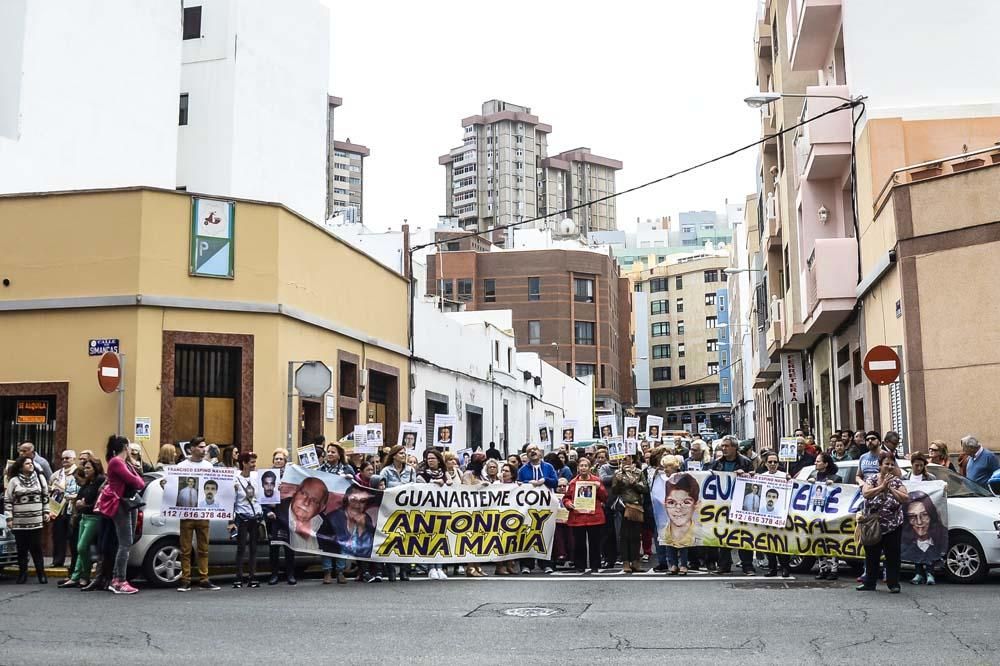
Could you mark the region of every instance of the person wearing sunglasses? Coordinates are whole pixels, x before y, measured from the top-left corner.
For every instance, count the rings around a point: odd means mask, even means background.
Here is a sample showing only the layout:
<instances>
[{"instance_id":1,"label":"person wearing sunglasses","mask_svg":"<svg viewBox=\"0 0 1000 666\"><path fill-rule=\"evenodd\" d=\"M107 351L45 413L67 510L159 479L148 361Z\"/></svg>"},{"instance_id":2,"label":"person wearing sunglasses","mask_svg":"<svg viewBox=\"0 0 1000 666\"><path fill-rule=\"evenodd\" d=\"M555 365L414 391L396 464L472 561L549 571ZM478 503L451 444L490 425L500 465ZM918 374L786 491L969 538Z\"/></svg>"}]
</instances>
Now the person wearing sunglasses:
<instances>
[{"instance_id":1,"label":"person wearing sunglasses","mask_svg":"<svg viewBox=\"0 0 1000 666\"><path fill-rule=\"evenodd\" d=\"M873 430L866 433L865 438L865 443L868 451L860 456L854 483L858 485L862 485L866 479L879 474L879 454L882 449L881 437L879 433Z\"/></svg>"},{"instance_id":2,"label":"person wearing sunglasses","mask_svg":"<svg viewBox=\"0 0 1000 666\"><path fill-rule=\"evenodd\" d=\"M75 568L77 532L72 525L73 506L77 497L78 485L75 476L77 469L75 452L67 449L61 454L61 468L52 475L49 485L51 495L61 494L64 499L61 510L57 513L50 513L50 523L52 527L52 567L59 568L65 566L67 546L70 554L68 571L72 572Z\"/></svg>"},{"instance_id":3,"label":"person wearing sunglasses","mask_svg":"<svg viewBox=\"0 0 1000 666\"><path fill-rule=\"evenodd\" d=\"M956 471L954 464L951 462L947 445L943 440L933 440L928 447L928 454L930 463L947 467L952 471Z\"/></svg>"}]
</instances>

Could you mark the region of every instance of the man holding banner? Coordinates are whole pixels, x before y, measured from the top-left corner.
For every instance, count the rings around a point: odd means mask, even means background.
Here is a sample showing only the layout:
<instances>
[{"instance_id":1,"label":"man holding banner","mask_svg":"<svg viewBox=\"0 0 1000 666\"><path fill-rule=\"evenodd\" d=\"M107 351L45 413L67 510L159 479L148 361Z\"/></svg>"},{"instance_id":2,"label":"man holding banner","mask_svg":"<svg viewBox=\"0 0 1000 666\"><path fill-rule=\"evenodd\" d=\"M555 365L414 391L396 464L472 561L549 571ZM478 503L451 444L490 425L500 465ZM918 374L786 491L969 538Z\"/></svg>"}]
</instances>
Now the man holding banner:
<instances>
[{"instance_id":1,"label":"man holding banner","mask_svg":"<svg viewBox=\"0 0 1000 666\"><path fill-rule=\"evenodd\" d=\"M209 519L185 519L181 518L179 533L181 552L181 577L177 590L183 592L191 591L191 565L192 537L196 539L196 554L200 588L210 590L220 590L209 578ZM205 459L207 447L204 437L196 436L189 445L189 457L176 466L187 469L213 469L212 463Z\"/></svg>"},{"instance_id":2,"label":"man holding banner","mask_svg":"<svg viewBox=\"0 0 1000 666\"><path fill-rule=\"evenodd\" d=\"M730 435L726 435L722 441L723 456L712 464L710 470L724 472L735 472L738 476L752 472L752 464L748 458L739 454L736 439ZM716 572L719 576L731 573L732 565L732 549L720 547L718 551L718 568ZM745 549L739 549L738 552L742 570L745 575L754 575L753 558L752 551Z\"/></svg>"}]
</instances>

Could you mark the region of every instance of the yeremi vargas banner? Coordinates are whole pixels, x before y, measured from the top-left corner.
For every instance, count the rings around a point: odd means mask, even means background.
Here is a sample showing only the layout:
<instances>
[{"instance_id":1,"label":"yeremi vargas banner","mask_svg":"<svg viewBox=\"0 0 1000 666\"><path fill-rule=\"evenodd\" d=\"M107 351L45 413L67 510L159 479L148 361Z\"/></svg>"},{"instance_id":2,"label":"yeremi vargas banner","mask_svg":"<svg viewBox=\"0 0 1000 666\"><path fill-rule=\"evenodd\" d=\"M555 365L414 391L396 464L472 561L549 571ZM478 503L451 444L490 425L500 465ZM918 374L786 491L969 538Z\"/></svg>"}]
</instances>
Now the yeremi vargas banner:
<instances>
[{"instance_id":1,"label":"yeremi vargas banner","mask_svg":"<svg viewBox=\"0 0 1000 666\"><path fill-rule=\"evenodd\" d=\"M387 490L377 490L364 487L344 478L290 464L280 486L281 502L275 506L274 538L299 552L354 559L396 563L428 563L435 564L506 560L522 558L549 558L555 529L559 497L550 490L528 486L505 485L442 487L431 484L410 484Z\"/></svg>"},{"instance_id":2,"label":"yeremi vargas banner","mask_svg":"<svg viewBox=\"0 0 1000 666\"><path fill-rule=\"evenodd\" d=\"M740 477L730 472L684 472L667 477L660 473L654 480L651 492L658 542L679 547L696 546L720 547L816 557L831 556L853 558L863 558L863 549L854 539L855 517L865 504L859 486L844 484L829 485L795 480L779 483L754 476ZM937 540L941 547L946 546L947 524L946 498L943 481L905 482L912 506L904 507L904 522L911 511L925 506L928 518L914 519L922 531L910 534L904 529L903 547L906 552L908 541L933 540L935 534L946 536ZM776 489L774 515L786 514L780 525L759 524L772 522L758 517L770 515L766 495L762 495L759 503L751 499L755 483L766 493L767 486Z\"/></svg>"}]
</instances>

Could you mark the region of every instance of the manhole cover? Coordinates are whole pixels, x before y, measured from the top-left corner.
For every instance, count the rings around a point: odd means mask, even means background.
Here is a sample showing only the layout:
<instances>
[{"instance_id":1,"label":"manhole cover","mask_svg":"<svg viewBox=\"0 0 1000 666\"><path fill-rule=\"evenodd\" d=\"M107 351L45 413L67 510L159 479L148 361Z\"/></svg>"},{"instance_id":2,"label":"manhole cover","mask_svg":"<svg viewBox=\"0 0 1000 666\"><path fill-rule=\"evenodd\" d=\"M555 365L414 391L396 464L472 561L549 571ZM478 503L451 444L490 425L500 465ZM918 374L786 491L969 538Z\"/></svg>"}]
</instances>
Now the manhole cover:
<instances>
[{"instance_id":1,"label":"manhole cover","mask_svg":"<svg viewBox=\"0 0 1000 666\"><path fill-rule=\"evenodd\" d=\"M588 609L590 604L582 603L552 604L540 605L522 602L520 603L487 603L481 605L466 615L466 617L544 618L578 618Z\"/></svg>"},{"instance_id":2,"label":"manhole cover","mask_svg":"<svg viewBox=\"0 0 1000 666\"><path fill-rule=\"evenodd\" d=\"M500 611L505 615L515 617L550 617L555 615L559 615L564 613L563 609L546 607L519 607L517 608L511 608Z\"/></svg>"}]
</instances>

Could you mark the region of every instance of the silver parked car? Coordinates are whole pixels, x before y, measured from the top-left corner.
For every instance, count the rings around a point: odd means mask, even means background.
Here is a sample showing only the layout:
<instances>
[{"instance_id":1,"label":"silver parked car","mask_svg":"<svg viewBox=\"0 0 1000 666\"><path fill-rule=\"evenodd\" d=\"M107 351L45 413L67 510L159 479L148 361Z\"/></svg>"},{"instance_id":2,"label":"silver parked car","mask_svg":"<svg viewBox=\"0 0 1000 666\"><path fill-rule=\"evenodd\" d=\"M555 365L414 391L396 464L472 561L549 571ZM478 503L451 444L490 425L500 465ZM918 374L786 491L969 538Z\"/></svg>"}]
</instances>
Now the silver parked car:
<instances>
[{"instance_id":1,"label":"silver parked car","mask_svg":"<svg viewBox=\"0 0 1000 666\"><path fill-rule=\"evenodd\" d=\"M137 539L130 552L128 565L132 569L141 573L143 579L156 586L168 586L178 583L181 573L179 534L179 519L162 517L160 510L162 502L163 488L160 482L165 476L161 471L144 474L146 486L143 492L144 507L140 510L140 518L137 524ZM230 568L236 566L236 541L229 538L226 520L212 520L210 524L210 542L209 561L212 568ZM259 543L257 557L258 572L268 570L268 543L262 539ZM296 559L297 573L316 562L318 558L300 555Z\"/></svg>"},{"instance_id":2,"label":"silver parked car","mask_svg":"<svg viewBox=\"0 0 1000 666\"><path fill-rule=\"evenodd\" d=\"M12 530L8 529L4 515L0 512L0 569L9 566L17 566L17 551L15 538Z\"/></svg>"}]
</instances>

